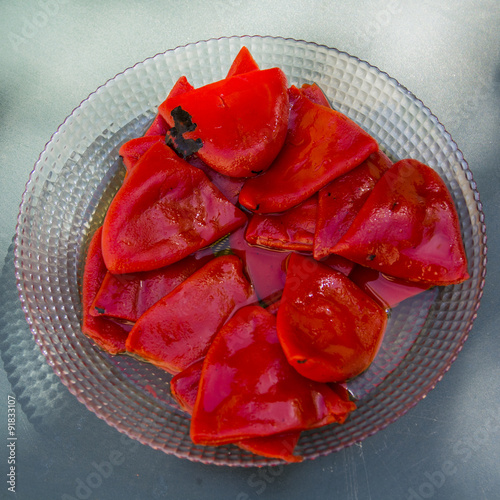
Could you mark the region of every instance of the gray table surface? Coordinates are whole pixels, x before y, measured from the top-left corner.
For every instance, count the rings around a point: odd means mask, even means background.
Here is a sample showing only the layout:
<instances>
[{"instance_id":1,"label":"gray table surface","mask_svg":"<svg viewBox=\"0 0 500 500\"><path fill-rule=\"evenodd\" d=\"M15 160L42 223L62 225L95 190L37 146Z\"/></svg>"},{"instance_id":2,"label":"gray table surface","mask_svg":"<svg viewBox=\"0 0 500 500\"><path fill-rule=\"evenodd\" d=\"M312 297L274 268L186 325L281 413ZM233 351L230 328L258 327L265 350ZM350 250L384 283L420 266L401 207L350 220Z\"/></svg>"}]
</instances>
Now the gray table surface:
<instances>
[{"instance_id":1,"label":"gray table surface","mask_svg":"<svg viewBox=\"0 0 500 500\"><path fill-rule=\"evenodd\" d=\"M0 256L2 264L1 292L0 434L0 498L39 499L305 499L500 499L500 378L499 346L500 305L497 285L500 248L498 220L500 168L500 2L496 0L241 0L131 1L5 0L0 3ZM488 273L482 304L468 341L445 377L428 396L397 421L361 443L317 460L277 468L243 469L202 465L163 454L122 436L78 403L51 371L32 339L18 304L13 271L11 242L14 234L19 203L31 169L53 132L82 99L118 72L158 52L201 39L237 34L275 35L307 40L344 50L381 68L416 94L444 124L461 149L474 174L486 216L489 252ZM16 495L8 491L7 413L9 396L16 398Z\"/></svg>"}]
</instances>

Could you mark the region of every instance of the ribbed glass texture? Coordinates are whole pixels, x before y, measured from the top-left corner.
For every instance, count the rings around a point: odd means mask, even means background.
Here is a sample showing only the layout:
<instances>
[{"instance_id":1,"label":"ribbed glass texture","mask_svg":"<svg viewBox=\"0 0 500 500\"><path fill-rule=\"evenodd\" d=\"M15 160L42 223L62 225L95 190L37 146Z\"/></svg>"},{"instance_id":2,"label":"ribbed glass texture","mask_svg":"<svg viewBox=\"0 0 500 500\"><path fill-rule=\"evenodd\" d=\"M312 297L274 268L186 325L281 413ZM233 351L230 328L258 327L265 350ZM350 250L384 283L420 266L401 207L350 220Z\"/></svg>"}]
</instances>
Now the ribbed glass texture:
<instances>
[{"instance_id":1,"label":"ribbed glass texture","mask_svg":"<svg viewBox=\"0 0 500 500\"><path fill-rule=\"evenodd\" d=\"M21 204L15 243L15 265L19 294L30 328L46 359L69 390L94 413L119 430L140 441L168 453L193 460L223 465L248 466L278 464L278 460L259 457L233 446L212 447L194 446L189 437L189 419L169 396L169 375L150 365L125 356L110 356L96 348L81 332L81 288L84 257L92 233L101 223L108 206L125 173L117 152L122 143L143 133L177 78L184 74L195 87L223 78L239 49L246 44L261 68L277 66L283 69L291 84L318 82L335 108L343 112L372 134L392 160L410 157L425 162L438 171L450 189L458 210L471 278L463 284L432 290L406 301L392 311L382 349L369 370L350 384L351 391L359 398L358 407L345 424L329 426L302 434L297 451L309 459L337 451L382 429L422 399L442 377L461 349L475 319L483 288L486 265L486 236L483 213L471 171L452 138L424 104L391 77L365 62L338 50L312 43L273 37L248 36L213 39L183 46L149 58L113 78L82 102L56 131L34 167Z\"/></svg>"}]
</instances>

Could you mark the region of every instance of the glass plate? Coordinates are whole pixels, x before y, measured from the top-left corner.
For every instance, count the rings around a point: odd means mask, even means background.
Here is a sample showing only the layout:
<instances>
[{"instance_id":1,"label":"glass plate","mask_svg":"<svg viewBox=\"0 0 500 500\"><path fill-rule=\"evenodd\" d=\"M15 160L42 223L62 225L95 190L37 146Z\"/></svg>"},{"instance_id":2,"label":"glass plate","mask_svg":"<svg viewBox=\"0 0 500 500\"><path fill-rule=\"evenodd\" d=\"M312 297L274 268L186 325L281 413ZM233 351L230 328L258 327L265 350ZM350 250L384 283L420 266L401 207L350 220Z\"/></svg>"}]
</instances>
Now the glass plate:
<instances>
[{"instance_id":1,"label":"glass plate","mask_svg":"<svg viewBox=\"0 0 500 500\"><path fill-rule=\"evenodd\" d=\"M371 368L348 386L359 399L358 408L345 423L303 433L296 450L306 458L313 458L339 450L361 440L387 426L423 398L441 378L460 351L475 319L483 289L486 266L486 237L483 213L471 171L454 141L427 107L404 87L377 68L346 53L313 43L274 37L247 36L213 39L179 47L148 59L117 75L83 101L57 130L36 163L22 199L15 241L15 269L20 298L29 326L46 359L68 389L95 414L120 431L152 447L191 460L223 465L256 466L279 464L279 460L256 456L235 446L208 447L194 445L189 438L189 418L169 395L169 374L127 356L111 356L98 349L81 333L81 290L83 263L90 237L102 221L108 205L123 179L124 169L118 154L119 147L128 139L142 135L177 78L184 74L196 88L224 77L239 49L246 44L261 68L277 66L283 69L291 84L318 82L335 108L343 112L372 134L392 160L410 157L426 163L439 172L452 193L459 215L471 278L463 284L434 289L406 301L392 310L384 343Z\"/></svg>"}]
</instances>

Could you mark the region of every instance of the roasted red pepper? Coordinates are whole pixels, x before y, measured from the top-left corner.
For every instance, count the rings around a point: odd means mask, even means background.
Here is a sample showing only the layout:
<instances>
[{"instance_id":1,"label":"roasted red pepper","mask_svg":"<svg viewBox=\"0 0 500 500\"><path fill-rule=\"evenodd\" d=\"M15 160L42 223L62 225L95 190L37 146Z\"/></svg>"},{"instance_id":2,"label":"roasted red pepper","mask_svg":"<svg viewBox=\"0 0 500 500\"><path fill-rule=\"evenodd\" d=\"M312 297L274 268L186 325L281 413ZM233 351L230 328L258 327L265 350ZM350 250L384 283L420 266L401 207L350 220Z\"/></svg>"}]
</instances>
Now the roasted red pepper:
<instances>
[{"instance_id":1,"label":"roasted red pepper","mask_svg":"<svg viewBox=\"0 0 500 500\"><path fill-rule=\"evenodd\" d=\"M244 182L244 179L228 177L221 174L212 169L200 159L194 155L187 159L190 164L203 171L207 176L221 192L231 203L236 204L238 200L239 193ZM120 148L119 153L127 170L130 171L138 162L143 155L155 144L165 142L165 136L152 136L145 136L129 140Z\"/></svg>"},{"instance_id":2,"label":"roasted red pepper","mask_svg":"<svg viewBox=\"0 0 500 500\"><path fill-rule=\"evenodd\" d=\"M289 129L284 146L270 168L260 176L247 180L240 193L239 201L245 207L258 213L282 212L304 201L334 179L359 165L372 153L378 150L378 144L371 136L346 116L328 107L316 104L307 98L299 89L292 87L289 94L293 96L293 103L290 113Z\"/></svg>"},{"instance_id":3,"label":"roasted red pepper","mask_svg":"<svg viewBox=\"0 0 500 500\"><path fill-rule=\"evenodd\" d=\"M160 113L157 113L155 118L147 130L144 135L146 136L157 135L161 135L165 136L170 127ZM185 76L181 76L176 82L169 93L168 97L173 97L193 89L194 87L190 84Z\"/></svg>"},{"instance_id":4,"label":"roasted red pepper","mask_svg":"<svg viewBox=\"0 0 500 500\"><path fill-rule=\"evenodd\" d=\"M177 127L176 122L181 111L191 118L192 127L186 129L182 136L183 140L197 141L202 146L196 153L205 163L218 172L233 177L250 177L266 170L279 152L286 136L289 112L289 106L286 77L280 69L272 68L267 70L252 71L221 80L165 100L159 107L159 112L171 127Z\"/></svg>"},{"instance_id":5,"label":"roasted red pepper","mask_svg":"<svg viewBox=\"0 0 500 500\"><path fill-rule=\"evenodd\" d=\"M312 251L317 220L318 196L314 195L297 206L279 214L254 214L249 222L246 233L246 238L249 243L283 250ZM303 84L299 92L313 102L329 107L328 101L320 88L315 84ZM292 103L297 94L291 91Z\"/></svg>"},{"instance_id":6,"label":"roasted red pepper","mask_svg":"<svg viewBox=\"0 0 500 500\"><path fill-rule=\"evenodd\" d=\"M314 236L314 257L319 260L332 253L332 249L351 224L377 182L388 168L392 165L391 161L381 150L372 154L362 164L328 184L319 191L318 200L317 223Z\"/></svg>"},{"instance_id":7,"label":"roasted red pepper","mask_svg":"<svg viewBox=\"0 0 500 500\"><path fill-rule=\"evenodd\" d=\"M165 142L165 137L170 127L161 115L157 114L155 118L145 133L143 137L133 138L122 145L119 151L119 155L123 158L124 166L129 170L134 167L145 152L153 145L158 142ZM177 81L169 93L169 97L173 97L193 89L187 80L183 75Z\"/></svg>"},{"instance_id":8,"label":"roasted red pepper","mask_svg":"<svg viewBox=\"0 0 500 500\"><path fill-rule=\"evenodd\" d=\"M316 226L318 200L317 195L314 195L297 206L292 208L281 214L254 214L250 219L246 232L246 238L249 243L268 247L283 250L311 251L312 253Z\"/></svg>"},{"instance_id":9,"label":"roasted red pepper","mask_svg":"<svg viewBox=\"0 0 500 500\"><path fill-rule=\"evenodd\" d=\"M193 411L196 400L204 358L202 358L193 363L180 372L173 376L170 382L170 386L171 394L183 410L191 415Z\"/></svg>"},{"instance_id":10,"label":"roasted red pepper","mask_svg":"<svg viewBox=\"0 0 500 500\"><path fill-rule=\"evenodd\" d=\"M157 114L149 127L144 134L144 137L155 136L165 136L166 132L169 130L169 126L160 114Z\"/></svg>"},{"instance_id":11,"label":"roasted red pepper","mask_svg":"<svg viewBox=\"0 0 500 500\"><path fill-rule=\"evenodd\" d=\"M99 347L111 354L117 354L125 351L125 343L129 333L131 326L122 324L109 318L97 318L91 315L91 308L95 297L107 272L103 259L101 246L102 226L94 234L91 240L88 250L84 268L82 298L83 315L82 332L90 338L94 340Z\"/></svg>"},{"instance_id":12,"label":"roasted red pepper","mask_svg":"<svg viewBox=\"0 0 500 500\"><path fill-rule=\"evenodd\" d=\"M259 67L247 47L243 46L240 50L234 60L226 76L228 78L234 76L238 74L249 73L247 72L258 70Z\"/></svg>"},{"instance_id":13,"label":"roasted red pepper","mask_svg":"<svg viewBox=\"0 0 500 500\"><path fill-rule=\"evenodd\" d=\"M291 432L282 433L274 435L258 437L246 439L236 443L241 448L247 450L255 454L272 458L278 458L290 463L297 463L302 461L303 457L294 453L294 450L300 438L301 431L289 431Z\"/></svg>"},{"instance_id":14,"label":"roasted red pepper","mask_svg":"<svg viewBox=\"0 0 500 500\"><path fill-rule=\"evenodd\" d=\"M321 89L316 83L311 84L304 84L299 88L300 92L311 101L317 104L322 105L327 107L331 107L331 106L323 91ZM291 103L292 103L296 94L293 87L289 90L291 90L292 94L290 97Z\"/></svg>"},{"instance_id":15,"label":"roasted red pepper","mask_svg":"<svg viewBox=\"0 0 500 500\"><path fill-rule=\"evenodd\" d=\"M243 274L242 262L235 256L229 255L215 258L193 274L171 292L146 311L135 324L129 335L126 345L127 351L147 360L172 374L182 371L192 363L204 357L215 334L234 311L240 307L256 300L252 287Z\"/></svg>"},{"instance_id":16,"label":"roasted red pepper","mask_svg":"<svg viewBox=\"0 0 500 500\"><path fill-rule=\"evenodd\" d=\"M225 176L214 170L207 165L199 158L195 154L187 160L190 164L203 171L211 181L231 203L236 205L238 202L238 197L245 179Z\"/></svg>"},{"instance_id":17,"label":"roasted red pepper","mask_svg":"<svg viewBox=\"0 0 500 500\"><path fill-rule=\"evenodd\" d=\"M432 168L416 160L400 160L389 169L378 182L348 230L333 249L334 253L339 254L364 266L375 269L390 276L436 285L445 285L459 283L468 278L466 257L461 236L458 216L451 196L444 182Z\"/></svg>"},{"instance_id":18,"label":"roasted red pepper","mask_svg":"<svg viewBox=\"0 0 500 500\"><path fill-rule=\"evenodd\" d=\"M342 423L355 406L352 402L343 400L329 386L304 378L287 362L277 337L275 316L258 306L248 306L237 311L216 336L206 356L191 423L190 434L194 443L216 445L240 441L244 439L280 434L314 428L335 422Z\"/></svg>"},{"instance_id":19,"label":"roasted red pepper","mask_svg":"<svg viewBox=\"0 0 500 500\"><path fill-rule=\"evenodd\" d=\"M138 162L143 155L156 143L165 143L165 135L149 135L146 136L135 138L128 141L120 147L119 154L122 158L127 171L130 171Z\"/></svg>"},{"instance_id":20,"label":"roasted red pepper","mask_svg":"<svg viewBox=\"0 0 500 500\"><path fill-rule=\"evenodd\" d=\"M340 383L361 374L373 361L382 340L387 319L386 308L433 285L458 283L468 278L466 260L457 215L445 184L432 169L414 160L404 160L393 166L370 135L341 113L333 110L317 84L288 88L284 73L280 69L261 70L245 46L234 60L225 79L195 90L183 76L178 80L143 137L126 142L119 151L127 168L127 178L110 206L103 225L93 237L85 265L83 289L83 332L111 354L127 351L173 374L171 393L185 411L192 414L191 437L195 443L213 445L232 443L255 453L295 463L303 458L293 453L301 432L335 422L342 423L355 406ZM214 257L208 245L229 234L230 255ZM254 213L247 227L247 215L235 206L238 201ZM268 308L253 305L260 299ZM117 321L136 322L133 327ZM315 255L314 259L294 251Z\"/></svg>"},{"instance_id":21,"label":"roasted red pepper","mask_svg":"<svg viewBox=\"0 0 500 500\"><path fill-rule=\"evenodd\" d=\"M300 437L301 431L291 432L287 433L248 439L233 443L241 448L263 456L275 458L280 458L288 462L298 462L302 461L302 457L294 454L293 452ZM184 370L173 377L170 384L172 394L183 410L191 415L193 411L196 400L204 359L194 363Z\"/></svg>"},{"instance_id":22,"label":"roasted red pepper","mask_svg":"<svg viewBox=\"0 0 500 500\"><path fill-rule=\"evenodd\" d=\"M352 272L356 265L355 263L343 257L333 254L322 260L321 263L335 270L340 272L346 276L349 276L351 272Z\"/></svg>"},{"instance_id":23,"label":"roasted red pepper","mask_svg":"<svg viewBox=\"0 0 500 500\"><path fill-rule=\"evenodd\" d=\"M286 282L277 316L277 330L280 341L289 363L300 373L306 377L321 382L343 382L356 376L366 370L373 360L382 341L387 319L386 311L367 295L342 273L331 269L311 258L292 253L288 265Z\"/></svg>"},{"instance_id":24,"label":"roasted red pepper","mask_svg":"<svg viewBox=\"0 0 500 500\"><path fill-rule=\"evenodd\" d=\"M214 257L210 249L206 249L189 256L176 263L156 270L127 274L114 274L107 272L98 291L90 309L90 314L94 316L108 316L131 322L136 322L142 314L164 296L169 293L197 270Z\"/></svg>"},{"instance_id":25,"label":"roasted red pepper","mask_svg":"<svg viewBox=\"0 0 500 500\"><path fill-rule=\"evenodd\" d=\"M171 264L208 245L246 223L246 215L227 200L208 179L204 173L181 159L165 144L155 144L145 154L124 180L123 184L110 205L103 224L103 255L108 270L115 274L152 270Z\"/></svg>"}]
</instances>

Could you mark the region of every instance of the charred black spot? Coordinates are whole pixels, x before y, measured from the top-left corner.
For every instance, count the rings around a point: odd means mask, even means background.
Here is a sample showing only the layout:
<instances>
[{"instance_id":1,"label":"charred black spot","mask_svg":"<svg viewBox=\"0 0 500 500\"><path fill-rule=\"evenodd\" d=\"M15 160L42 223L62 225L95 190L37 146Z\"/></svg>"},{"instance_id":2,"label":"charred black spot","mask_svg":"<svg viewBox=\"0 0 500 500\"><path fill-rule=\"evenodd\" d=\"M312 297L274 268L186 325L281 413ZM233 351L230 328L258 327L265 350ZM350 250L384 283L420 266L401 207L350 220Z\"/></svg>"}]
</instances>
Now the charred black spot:
<instances>
[{"instance_id":1,"label":"charred black spot","mask_svg":"<svg viewBox=\"0 0 500 500\"><path fill-rule=\"evenodd\" d=\"M258 171L256 171L252 170L251 172L256 175L257 175L263 172L263 169L262 169Z\"/></svg>"},{"instance_id":2,"label":"charred black spot","mask_svg":"<svg viewBox=\"0 0 500 500\"><path fill-rule=\"evenodd\" d=\"M371 254L367 256L367 260L372 261L376 258L376 255L375 254Z\"/></svg>"},{"instance_id":3,"label":"charred black spot","mask_svg":"<svg viewBox=\"0 0 500 500\"><path fill-rule=\"evenodd\" d=\"M165 140L166 144L174 150L178 155L184 159L197 152L204 145L201 138L194 139L188 138L184 138L183 134L187 132L191 132L195 130L197 126L196 123L193 123L191 115L180 106L178 106L172 110L171 115L174 121L174 125L166 134Z\"/></svg>"},{"instance_id":4,"label":"charred black spot","mask_svg":"<svg viewBox=\"0 0 500 500\"><path fill-rule=\"evenodd\" d=\"M300 359L296 360L298 364L303 364L307 362L307 359Z\"/></svg>"},{"instance_id":5,"label":"charred black spot","mask_svg":"<svg viewBox=\"0 0 500 500\"><path fill-rule=\"evenodd\" d=\"M95 311L96 310L98 314L105 314L105 309L97 307L95 307Z\"/></svg>"}]
</instances>

